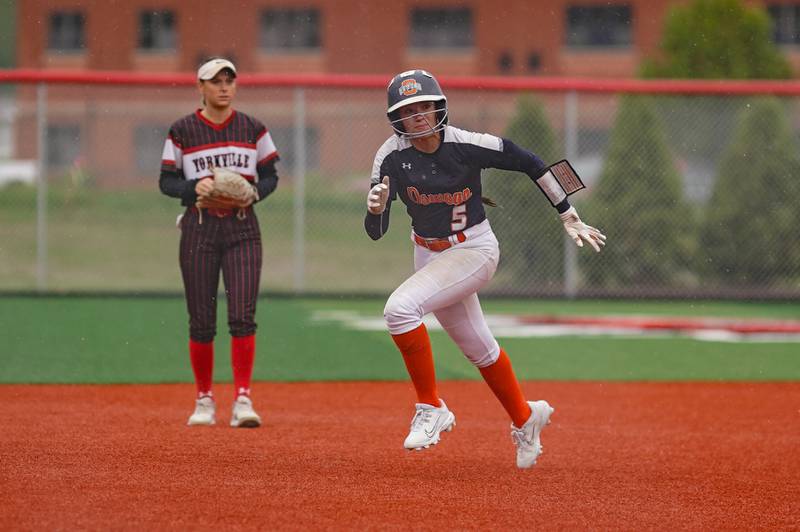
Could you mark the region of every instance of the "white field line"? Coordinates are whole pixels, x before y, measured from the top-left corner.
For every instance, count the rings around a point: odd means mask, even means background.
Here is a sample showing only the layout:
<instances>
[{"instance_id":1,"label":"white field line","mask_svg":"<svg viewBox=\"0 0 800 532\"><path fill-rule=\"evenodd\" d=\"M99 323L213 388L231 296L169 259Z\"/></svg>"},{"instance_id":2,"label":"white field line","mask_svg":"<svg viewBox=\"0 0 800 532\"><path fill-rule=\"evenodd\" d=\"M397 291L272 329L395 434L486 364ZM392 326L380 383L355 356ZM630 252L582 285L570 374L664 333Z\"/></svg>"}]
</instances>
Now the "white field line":
<instances>
[{"instance_id":1,"label":"white field line","mask_svg":"<svg viewBox=\"0 0 800 532\"><path fill-rule=\"evenodd\" d=\"M659 329L637 328L629 326L617 327L610 325L580 325L545 323L539 324L531 323L530 316L519 316L503 314L486 314L486 320L493 334L500 338L521 338L579 336L601 336L621 338L689 338L701 341L724 342L789 343L800 342L800 333L739 333L724 328L688 329ZM312 322L336 322L351 330L372 331L386 331L386 326L382 316L369 316L350 311L322 311L312 312ZM433 315L426 315L423 321L429 330L442 330L441 326ZM741 324L743 319L736 322Z\"/></svg>"}]
</instances>

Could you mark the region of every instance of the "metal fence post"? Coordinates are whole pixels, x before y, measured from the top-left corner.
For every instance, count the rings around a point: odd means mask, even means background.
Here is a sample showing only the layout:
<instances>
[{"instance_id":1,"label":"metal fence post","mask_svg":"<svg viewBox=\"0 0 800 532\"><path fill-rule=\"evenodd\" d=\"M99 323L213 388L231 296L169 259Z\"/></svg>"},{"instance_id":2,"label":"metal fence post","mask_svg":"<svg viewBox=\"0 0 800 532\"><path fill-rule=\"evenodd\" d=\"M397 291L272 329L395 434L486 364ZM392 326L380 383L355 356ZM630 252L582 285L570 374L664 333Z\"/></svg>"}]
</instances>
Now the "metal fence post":
<instances>
[{"instance_id":1,"label":"metal fence post","mask_svg":"<svg viewBox=\"0 0 800 532\"><path fill-rule=\"evenodd\" d=\"M572 90L566 93L565 98L565 152L566 158L574 162L578 155L578 95L576 91ZM563 239L564 247L564 296L570 299L574 299L577 293L579 278L576 247L572 239L565 234Z\"/></svg>"},{"instance_id":2,"label":"metal fence post","mask_svg":"<svg viewBox=\"0 0 800 532\"><path fill-rule=\"evenodd\" d=\"M37 290L42 291L47 288L48 266L47 249L47 150L47 87L45 83L39 83L37 87L37 201L37 226L36 235L37 243L36 274L36 284Z\"/></svg>"},{"instance_id":3,"label":"metal fence post","mask_svg":"<svg viewBox=\"0 0 800 532\"><path fill-rule=\"evenodd\" d=\"M306 228L305 201L305 177L307 164L306 159L306 105L304 88L299 87L294 90L294 133L293 138L294 160L294 166L293 170L295 183L294 192L294 273L293 280L294 291L298 293L303 292L305 288L305 232Z\"/></svg>"}]
</instances>

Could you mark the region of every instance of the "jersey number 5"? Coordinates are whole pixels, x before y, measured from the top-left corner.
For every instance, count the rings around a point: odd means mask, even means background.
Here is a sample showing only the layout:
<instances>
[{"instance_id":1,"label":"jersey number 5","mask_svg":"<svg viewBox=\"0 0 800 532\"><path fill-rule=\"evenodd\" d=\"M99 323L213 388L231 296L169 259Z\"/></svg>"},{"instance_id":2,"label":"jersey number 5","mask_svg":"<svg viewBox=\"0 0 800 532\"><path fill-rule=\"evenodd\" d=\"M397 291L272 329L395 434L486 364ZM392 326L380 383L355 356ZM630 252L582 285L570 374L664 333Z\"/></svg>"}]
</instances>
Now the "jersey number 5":
<instances>
[{"instance_id":1,"label":"jersey number 5","mask_svg":"<svg viewBox=\"0 0 800 532\"><path fill-rule=\"evenodd\" d=\"M451 231L458 231L462 230L466 227L467 223L467 207L466 203L452 207L452 214Z\"/></svg>"}]
</instances>

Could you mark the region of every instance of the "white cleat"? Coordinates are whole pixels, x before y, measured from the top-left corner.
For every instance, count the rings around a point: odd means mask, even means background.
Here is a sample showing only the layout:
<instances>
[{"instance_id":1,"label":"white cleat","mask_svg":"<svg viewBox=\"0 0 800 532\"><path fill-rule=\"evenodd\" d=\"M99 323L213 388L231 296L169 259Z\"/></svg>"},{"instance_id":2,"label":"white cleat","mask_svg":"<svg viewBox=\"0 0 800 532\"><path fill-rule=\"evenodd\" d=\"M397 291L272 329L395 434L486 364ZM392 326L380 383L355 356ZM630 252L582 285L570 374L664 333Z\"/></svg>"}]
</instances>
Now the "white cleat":
<instances>
[{"instance_id":1,"label":"white cleat","mask_svg":"<svg viewBox=\"0 0 800 532\"><path fill-rule=\"evenodd\" d=\"M443 400L440 400L441 404L438 408L428 404L417 403L415 415L412 419L410 431L404 442L404 448L411 450L420 450L429 448L432 445L436 445L440 439L440 433L443 431L451 431L455 424L455 416L447 407Z\"/></svg>"},{"instance_id":2,"label":"white cleat","mask_svg":"<svg viewBox=\"0 0 800 532\"><path fill-rule=\"evenodd\" d=\"M233 405L232 414L230 424L232 427L247 428L258 428L261 424L261 417L254 411L251 399L245 395L239 395Z\"/></svg>"},{"instance_id":3,"label":"white cleat","mask_svg":"<svg viewBox=\"0 0 800 532\"><path fill-rule=\"evenodd\" d=\"M521 469L526 469L531 467L535 464L538 457L543 451L540 439L540 434L545 425L550 424L550 417L555 410L545 400L533 401L528 402L532 411L531 416L521 428L511 425L511 434L512 440L517 448L517 458L516 456L517 467Z\"/></svg>"},{"instance_id":4,"label":"white cleat","mask_svg":"<svg viewBox=\"0 0 800 532\"><path fill-rule=\"evenodd\" d=\"M187 425L191 426L196 425L215 425L215 402L211 396L204 395L197 399L195 410L188 420Z\"/></svg>"}]
</instances>

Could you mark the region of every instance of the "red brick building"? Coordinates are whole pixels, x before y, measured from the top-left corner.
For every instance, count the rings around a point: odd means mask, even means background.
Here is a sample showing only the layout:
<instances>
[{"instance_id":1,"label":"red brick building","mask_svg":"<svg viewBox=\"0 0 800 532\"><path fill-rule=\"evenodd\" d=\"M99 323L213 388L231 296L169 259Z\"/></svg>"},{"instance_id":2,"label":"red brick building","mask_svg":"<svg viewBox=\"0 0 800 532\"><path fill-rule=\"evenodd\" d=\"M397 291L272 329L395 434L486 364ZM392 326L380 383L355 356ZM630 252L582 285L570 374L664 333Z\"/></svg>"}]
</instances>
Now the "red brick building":
<instances>
[{"instance_id":1,"label":"red brick building","mask_svg":"<svg viewBox=\"0 0 800 532\"><path fill-rule=\"evenodd\" d=\"M264 0L231 3L207 0L27 0L17 3L17 66L23 68L114 70L149 72L193 72L203 57L220 54L233 58L242 73L348 73L389 75L414 67L426 68L440 76L549 76L615 78L634 77L642 60L657 50L665 15L671 5L685 3L656 0ZM86 161L106 182L141 178L154 174L158 146L167 124L196 105L192 89L93 89L89 92L78 87L51 88L50 99L61 98L62 105L50 105L48 157L51 167L61 167L78 158ZM308 127L309 165L342 170L364 166L364 139L389 133L380 119L382 100L373 93L309 92ZM284 146L288 144L294 121L291 91L244 92L242 108L267 115ZM767 7L776 24L775 38L800 72L800 3L782 2L750 2ZM350 141L342 138L340 113L360 97L365 115L377 118L372 124L351 113L350 133L355 123L363 138ZM35 129L22 127L20 147L35 146Z\"/></svg>"},{"instance_id":2,"label":"red brick building","mask_svg":"<svg viewBox=\"0 0 800 532\"><path fill-rule=\"evenodd\" d=\"M664 0L371 0L260 0L234 3L206 0L27 0L18 3L18 66L22 68L80 68L112 70L186 71L195 68L200 57L211 54L231 54L245 71L258 72L391 73L424 63L441 75L517 75L633 77L641 58L653 53L659 41L664 17L670 5L686 3ZM794 65L800 68L800 54L795 50L800 2L769 1L749 3L766 6L777 23L776 41L786 44Z\"/></svg>"}]
</instances>

